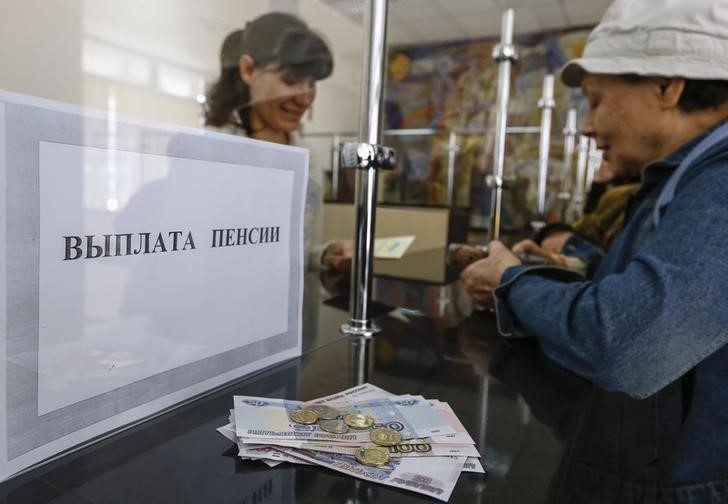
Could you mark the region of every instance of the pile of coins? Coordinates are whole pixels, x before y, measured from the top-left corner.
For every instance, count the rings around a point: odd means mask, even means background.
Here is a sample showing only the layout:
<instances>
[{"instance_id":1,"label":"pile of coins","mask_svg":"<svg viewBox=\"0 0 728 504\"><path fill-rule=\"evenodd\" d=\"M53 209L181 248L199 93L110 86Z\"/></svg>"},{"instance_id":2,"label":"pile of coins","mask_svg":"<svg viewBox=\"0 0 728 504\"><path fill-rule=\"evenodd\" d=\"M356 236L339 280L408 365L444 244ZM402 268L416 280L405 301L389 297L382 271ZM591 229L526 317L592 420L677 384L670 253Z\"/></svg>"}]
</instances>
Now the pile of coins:
<instances>
[{"instance_id":1,"label":"pile of coins","mask_svg":"<svg viewBox=\"0 0 728 504\"><path fill-rule=\"evenodd\" d=\"M325 405L311 405L303 409L299 409L290 413L290 418L293 422L305 425L312 425L317 423L321 429L327 432L337 434L346 434L350 429L361 430L370 429L375 423L375 419L371 416L359 413L347 414L341 419L342 412ZM381 467L387 464L390 459L389 451L385 447L396 446L402 442L402 438L399 432L389 428L384 427L371 430L370 439L376 446L366 446L358 447L355 452L355 458L359 463L373 467Z\"/></svg>"}]
</instances>

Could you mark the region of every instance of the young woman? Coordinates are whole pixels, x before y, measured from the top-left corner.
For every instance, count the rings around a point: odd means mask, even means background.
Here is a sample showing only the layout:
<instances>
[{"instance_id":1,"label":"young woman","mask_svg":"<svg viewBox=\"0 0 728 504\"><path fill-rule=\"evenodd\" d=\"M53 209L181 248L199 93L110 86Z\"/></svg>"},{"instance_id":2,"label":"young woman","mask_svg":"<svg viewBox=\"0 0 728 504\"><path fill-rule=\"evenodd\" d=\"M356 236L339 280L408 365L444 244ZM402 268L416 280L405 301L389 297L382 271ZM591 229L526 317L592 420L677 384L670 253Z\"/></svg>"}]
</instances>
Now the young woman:
<instances>
[{"instance_id":1,"label":"young woman","mask_svg":"<svg viewBox=\"0 0 728 504\"><path fill-rule=\"evenodd\" d=\"M332 53L322 38L311 30L303 21L292 15L281 13L268 13L249 22L244 29L230 33L224 41L221 51L221 75L208 94L206 125L225 132L287 145L300 145L296 134L303 116L313 103L316 92L316 82L329 76L333 69ZM310 171L305 216L305 243L307 265L342 270L350 269L353 246L350 240L335 241L324 246L318 245L321 228L322 185Z\"/></svg>"}]
</instances>

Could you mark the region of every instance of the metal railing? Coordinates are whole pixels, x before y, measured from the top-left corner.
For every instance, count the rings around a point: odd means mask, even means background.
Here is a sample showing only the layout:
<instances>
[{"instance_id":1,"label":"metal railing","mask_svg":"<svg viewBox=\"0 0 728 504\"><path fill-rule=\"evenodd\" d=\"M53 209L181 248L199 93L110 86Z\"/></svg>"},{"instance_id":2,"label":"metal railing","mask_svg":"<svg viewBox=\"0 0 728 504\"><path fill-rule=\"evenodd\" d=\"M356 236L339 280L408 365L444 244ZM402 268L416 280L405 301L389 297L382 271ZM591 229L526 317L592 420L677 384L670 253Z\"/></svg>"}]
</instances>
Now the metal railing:
<instances>
[{"instance_id":1,"label":"metal railing","mask_svg":"<svg viewBox=\"0 0 728 504\"><path fill-rule=\"evenodd\" d=\"M373 272L374 244L377 197L377 174L380 168L393 167L394 161L385 148L381 148L384 84L386 52L387 0L371 0L367 12L363 44L364 54L362 72L362 88L360 108L359 143L345 145L353 159L347 159L347 166L356 168L356 193L355 198L356 220L354 243L354 253L351 276L350 321L340 327L345 335L370 337L380 330L369 318Z\"/></svg>"}]
</instances>

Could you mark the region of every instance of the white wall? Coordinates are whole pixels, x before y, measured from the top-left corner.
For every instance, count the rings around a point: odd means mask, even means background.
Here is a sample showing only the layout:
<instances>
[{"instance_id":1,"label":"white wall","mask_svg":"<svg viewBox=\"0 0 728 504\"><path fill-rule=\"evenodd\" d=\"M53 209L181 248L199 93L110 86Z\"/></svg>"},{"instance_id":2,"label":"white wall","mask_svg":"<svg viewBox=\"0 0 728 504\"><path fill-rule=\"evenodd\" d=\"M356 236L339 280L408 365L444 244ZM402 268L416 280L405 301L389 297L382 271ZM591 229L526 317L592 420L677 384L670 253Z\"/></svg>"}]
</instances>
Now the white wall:
<instances>
[{"instance_id":1,"label":"white wall","mask_svg":"<svg viewBox=\"0 0 728 504\"><path fill-rule=\"evenodd\" d=\"M0 89L23 93L73 103L80 103L82 95L81 69L81 0L28 0L24 1L0 0L0 18L2 25L0 32Z\"/></svg>"},{"instance_id":2,"label":"white wall","mask_svg":"<svg viewBox=\"0 0 728 504\"><path fill-rule=\"evenodd\" d=\"M281 3L276 0L143 0L137 3L115 0L0 0L0 18L3 26L0 35L0 88L37 96L104 109L113 103L118 113L192 126L199 125L200 107L195 99L217 77L220 44L226 34ZM333 75L322 83L310 118L305 121L305 132L353 131L358 123L361 28L356 23L316 0L287 1L291 10L296 6L298 14L327 39L334 53L335 67Z\"/></svg>"},{"instance_id":3,"label":"white wall","mask_svg":"<svg viewBox=\"0 0 728 504\"><path fill-rule=\"evenodd\" d=\"M360 89L362 28L349 18L331 9L319 0L299 0L298 14L314 29L326 39L334 55L334 71L331 77L319 84L316 101L312 111L312 118L304 122L305 133L357 131Z\"/></svg>"}]
</instances>

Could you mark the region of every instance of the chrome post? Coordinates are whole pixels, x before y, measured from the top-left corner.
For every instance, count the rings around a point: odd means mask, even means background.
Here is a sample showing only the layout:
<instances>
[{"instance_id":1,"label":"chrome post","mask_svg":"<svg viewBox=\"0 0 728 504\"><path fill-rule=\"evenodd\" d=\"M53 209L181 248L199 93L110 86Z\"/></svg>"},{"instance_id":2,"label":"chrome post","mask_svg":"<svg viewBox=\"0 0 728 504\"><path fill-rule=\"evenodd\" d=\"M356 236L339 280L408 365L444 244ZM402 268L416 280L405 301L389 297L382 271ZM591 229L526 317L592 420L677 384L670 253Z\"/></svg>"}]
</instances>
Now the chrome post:
<instances>
[{"instance_id":1,"label":"chrome post","mask_svg":"<svg viewBox=\"0 0 728 504\"><path fill-rule=\"evenodd\" d=\"M478 449L481 454L485 454L487 432L488 416L489 381L489 376L487 375L480 377L479 387L478 408Z\"/></svg>"},{"instance_id":2,"label":"chrome post","mask_svg":"<svg viewBox=\"0 0 728 504\"><path fill-rule=\"evenodd\" d=\"M355 198L356 222L351 282L350 321L340 327L343 334L350 335L372 336L380 330L369 318L373 269L377 187L377 173L380 168L393 168L395 161L394 152L379 145L381 141L386 49L387 0L370 0L363 36L362 87L360 109L359 144L346 143L342 151L344 166L356 167L356 191Z\"/></svg>"},{"instance_id":3,"label":"chrome post","mask_svg":"<svg viewBox=\"0 0 728 504\"><path fill-rule=\"evenodd\" d=\"M564 157L563 170L561 176L561 187L557 197L561 203L561 220L566 219L566 211L570 198L571 200L573 169L573 161L575 150L575 141L577 133L577 110L573 108L567 110L566 126L563 130L564 138Z\"/></svg>"},{"instance_id":4,"label":"chrome post","mask_svg":"<svg viewBox=\"0 0 728 504\"><path fill-rule=\"evenodd\" d=\"M451 292L452 288L452 284L448 284L440 287L439 291L439 295L436 301L438 308L438 317L445 317L447 307L450 302Z\"/></svg>"},{"instance_id":5,"label":"chrome post","mask_svg":"<svg viewBox=\"0 0 728 504\"><path fill-rule=\"evenodd\" d=\"M335 202L339 200L340 184L340 170L341 148L341 138L339 134L334 134L332 146L332 198Z\"/></svg>"},{"instance_id":6,"label":"chrome post","mask_svg":"<svg viewBox=\"0 0 728 504\"><path fill-rule=\"evenodd\" d=\"M535 134L540 133L541 129L540 126L510 126L506 128L506 134L510 135L513 134Z\"/></svg>"},{"instance_id":7,"label":"chrome post","mask_svg":"<svg viewBox=\"0 0 728 504\"><path fill-rule=\"evenodd\" d=\"M448 153L447 174L447 206L452 207L454 203L454 192L455 168L456 156L459 149L457 141L457 135L453 130L449 134L449 140L447 148Z\"/></svg>"},{"instance_id":8,"label":"chrome post","mask_svg":"<svg viewBox=\"0 0 728 504\"><path fill-rule=\"evenodd\" d=\"M196 101L200 107L199 111L198 120L198 128L205 128L206 124L207 103L207 99L206 95L202 94L198 94L196 97Z\"/></svg>"},{"instance_id":9,"label":"chrome post","mask_svg":"<svg viewBox=\"0 0 728 504\"><path fill-rule=\"evenodd\" d=\"M577 162L576 169L576 185L572 202L574 206L572 210L574 214L577 218L582 216L583 210L583 206L585 202L585 187L587 164L589 145L589 137L582 135L579 138Z\"/></svg>"},{"instance_id":10,"label":"chrome post","mask_svg":"<svg viewBox=\"0 0 728 504\"><path fill-rule=\"evenodd\" d=\"M505 153L506 130L507 126L511 68L512 64L517 58L517 51L512 42L513 38L514 10L509 8L504 11L502 17L501 42L493 49L493 56L499 65L497 100L497 111L495 133L495 142L493 156L493 172L491 192L491 211L488 241L500 239Z\"/></svg>"},{"instance_id":11,"label":"chrome post","mask_svg":"<svg viewBox=\"0 0 728 504\"><path fill-rule=\"evenodd\" d=\"M587 165L585 187L585 195L587 195L591 190L595 175L601 164L602 160L601 151L597 149L596 141L594 139L590 139L589 144L589 148L587 158Z\"/></svg>"},{"instance_id":12,"label":"chrome post","mask_svg":"<svg viewBox=\"0 0 728 504\"><path fill-rule=\"evenodd\" d=\"M544 219L546 208L546 195L550 146L551 134L552 112L555 106L554 96L554 76L549 74L544 77L543 84L543 93L538 105L541 110L540 141L539 148L538 196L537 205L537 214L540 219Z\"/></svg>"},{"instance_id":13,"label":"chrome post","mask_svg":"<svg viewBox=\"0 0 728 504\"><path fill-rule=\"evenodd\" d=\"M349 367L350 373L349 380L350 386L355 386L360 385L369 381L371 365L371 350L372 338L360 336L355 336L349 339Z\"/></svg>"}]
</instances>

